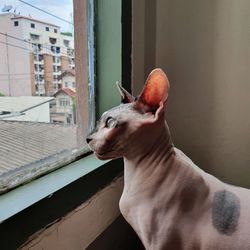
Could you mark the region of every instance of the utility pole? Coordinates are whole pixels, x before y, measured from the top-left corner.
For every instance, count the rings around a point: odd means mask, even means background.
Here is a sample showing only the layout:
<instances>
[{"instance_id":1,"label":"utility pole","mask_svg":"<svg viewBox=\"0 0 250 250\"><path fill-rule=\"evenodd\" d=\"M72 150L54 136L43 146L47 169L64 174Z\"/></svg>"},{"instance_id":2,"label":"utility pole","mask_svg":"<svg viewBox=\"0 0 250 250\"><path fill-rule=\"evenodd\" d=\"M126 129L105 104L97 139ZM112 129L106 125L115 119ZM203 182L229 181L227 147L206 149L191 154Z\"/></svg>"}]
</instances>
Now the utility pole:
<instances>
[{"instance_id":1,"label":"utility pole","mask_svg":"<svg viewBox=\"0 0 250 250\"><path fill-rule=\"evenodd\" d=\"M5 34L6 38L6 49L7 61L7 65L8 79L8 84L9 96L11 96L11 85L10 72L9 57L8 44L8 40L7 33Z\"/></svg>"}]
</instances>

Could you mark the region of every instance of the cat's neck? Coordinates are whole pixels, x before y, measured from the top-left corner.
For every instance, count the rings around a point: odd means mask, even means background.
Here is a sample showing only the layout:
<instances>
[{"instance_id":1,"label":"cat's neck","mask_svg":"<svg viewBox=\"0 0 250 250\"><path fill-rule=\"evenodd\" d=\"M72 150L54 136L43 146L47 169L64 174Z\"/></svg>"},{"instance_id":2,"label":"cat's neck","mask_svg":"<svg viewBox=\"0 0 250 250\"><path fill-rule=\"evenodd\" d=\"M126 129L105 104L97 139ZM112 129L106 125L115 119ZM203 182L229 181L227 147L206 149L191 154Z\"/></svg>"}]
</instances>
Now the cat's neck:
<instances>
[{"instance_id":1,"label":"cat's neck","mask_svg":"<svg viewBox=\"0 0 250 250\"><path fill-rule=\"evenodd\" d=\"M163 125L158 128L155 128L154 131L149 131L141 140L137 140L134 145L131 145L131 148L128 154L124 156L124 161L127 166L131 169L135 170L139 168L149 167L155 168L161 162L166 161L173 151L173 145L169 129L167 124L164 120Z\"/></svg>"},{"instance_id":2,"label":"cat's neck","mask_svg":"<svg viewBox=\"0 0 250 250\"><path fill-rule=\"evenodd\" d=\"M152 143L148 145L136 145L140 148L133 148L133 154L124 157L124 167L125 191L131 195L134 194L136 196L143 193L147 196L154 196L158 189L165 185L169 187L172 183L173 179L178 179L178 185L182 185L185 179L185 186L191 187L196 185L197 183L207 189L205 182L203 180L204 172L196 167L194 163L184 154L173 146L169 130L167 124L165 124L163 129L159 129L157 135L156 140L152 140ZM186 180L190 178L190 182Z\"/></svg>"},{"instance_id":3,"label":"cat's neck","mask_svg":"<svg viewBox=\"0 0 250 250\"><path fill-rule=\"evenodd\" d=\"M153 131L147 135L147 140L142 140L136 143L136 145L132 145L131 153L125 156L124 157L124 168L125 188L132 184L132 186L136 185L141 186L145 186L145 182L147 187L151 181L149 179L153 180L157 182L165 176L171 166L171 157L174 153L174 147L171 138L170 134L169 129L165 121L162 126L157 128L157 130ZM150 140L149 136L155 136Z\"/></svg>"}]
</instances>

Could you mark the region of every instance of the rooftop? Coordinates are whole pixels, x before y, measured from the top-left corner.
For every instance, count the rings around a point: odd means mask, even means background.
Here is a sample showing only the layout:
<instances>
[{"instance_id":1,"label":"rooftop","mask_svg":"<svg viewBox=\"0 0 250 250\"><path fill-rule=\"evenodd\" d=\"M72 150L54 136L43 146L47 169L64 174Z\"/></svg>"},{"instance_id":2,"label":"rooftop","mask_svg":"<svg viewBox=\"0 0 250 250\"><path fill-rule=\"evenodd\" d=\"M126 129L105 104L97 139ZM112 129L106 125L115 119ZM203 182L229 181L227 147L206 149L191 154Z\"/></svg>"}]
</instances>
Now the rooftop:
<instances>
[{"instance_id":1,"label":"rooftop","mask_svg":"<svg viewBox=\"0 0 250 250\"><path fill-rule=\"evenodd\" d=\"M0 13L0 16L9 16L11 20L12 19L13 20L18 19L22 19L29 20L35 22L41 23L47 25L54 26L52 27L60 28L60 26L54 24L41 20L33 18L30 16L24 16L20 15L10 12L6 13Z\"/></svg>"},{"instance_id":2,"label":"rooftop","mask_svg":"<svg viewBox=\"0 0 250 250\"><path fill-rule=\"evenodd\" d=\"M42 123L8 121L0 121L0 193L28 181L33 178L52 170L59 166L57 163L63 158L65 163L72 156L77 146L76 141L76 126Z\"/></svg>"},{"instance_id":3,"label":"rooftop","mask_svg":"<svg viewBox=\"0 0 250 250\"><path fill-rule=\"evenodd\" d=\"M24 19L29 20L35 22L37 22L48 25L58 28L60 28L60 26L47 22L41 20L35 19L30 16L30 17L19 15L15 15L10 19Z\"/></svg>"},{"instance_id":4,"label":"rooftop","mask_svg":"<svg viewBox=\"0 0 250 250\"><path fill-rule=\"evenodd\" d=\"M75 76L75 70L73 69L69 69L65 70L63 73L62 71L61 77L63 77L67 75L70 75Z\"/></svg>"},{"instance_id":5,"label":"rooftop","mask_svg":"<svg viewBox=\"0 0 250 250\"><path fill-rule=\"evenodd\" d=\"M0 99L0 115L2 111L9 112L21 112L27 109L29 109L35 106L39 106L45 103L52 101L55 98L51 97L47 97L29 96L11 97L5 96L1 96Z\"/></svg>"},{"instance_id":6,"label":"rooftop","mask_svg":"<svg viewBox=\"0 0 250 250\"><path fill-rule=\"evenodd\" d=\"M56 96L61 93L63 93L71 97L75 97L76 96L76 92L70 88L61 88L61 89L57 91L54 95L55 96Z\"/></svg>"}]
</instances>

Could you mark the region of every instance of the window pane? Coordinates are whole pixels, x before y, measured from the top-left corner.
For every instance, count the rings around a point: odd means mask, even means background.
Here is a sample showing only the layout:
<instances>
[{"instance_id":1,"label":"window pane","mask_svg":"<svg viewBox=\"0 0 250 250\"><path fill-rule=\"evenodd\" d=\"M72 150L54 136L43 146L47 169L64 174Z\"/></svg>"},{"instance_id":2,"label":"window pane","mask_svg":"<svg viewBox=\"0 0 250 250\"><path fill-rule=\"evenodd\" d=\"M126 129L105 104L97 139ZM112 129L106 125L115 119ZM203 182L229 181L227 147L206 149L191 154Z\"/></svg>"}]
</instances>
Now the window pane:
<instances>
[{"instance_id":1,"label":"window pane","mask_svg":"<svg viewBox=\"0 0 250 250\"><path fill-rule=\"evenodd\" d=\"M84 39L89 36L88 47L84 48L88 51L88 66L83 77L89 80L84 91L84 84L76 78L73 14L73 4L72 0L57 2L51 1L49 6L47 1L39 0L34 2L34 7L25 4L14 6L17 13L11 12L0 15L0 133L0 146L0 193L24 181L27 171L27 178L33 178L69 162L87 150L84 146L84 135L77 139L77 129L85 121L90 121L89 127L93 127L95 115L94 102L94 37L93 31L94 19L94 10L92 0L88 4L88 28L80 27L85 30ZM87 96L76 97L82 93L87 93L89 87L89 93L88 105L78 107L77 100L88 98ZM77 120L77 109L83 118ZM24 176L14 181L12 173L16 176ZM35 7L47 11L50 15L35 8ZM9 178L8 187L3 186ZM78 41L81 45L85 42Z\"/></svg>"}]
</instances>

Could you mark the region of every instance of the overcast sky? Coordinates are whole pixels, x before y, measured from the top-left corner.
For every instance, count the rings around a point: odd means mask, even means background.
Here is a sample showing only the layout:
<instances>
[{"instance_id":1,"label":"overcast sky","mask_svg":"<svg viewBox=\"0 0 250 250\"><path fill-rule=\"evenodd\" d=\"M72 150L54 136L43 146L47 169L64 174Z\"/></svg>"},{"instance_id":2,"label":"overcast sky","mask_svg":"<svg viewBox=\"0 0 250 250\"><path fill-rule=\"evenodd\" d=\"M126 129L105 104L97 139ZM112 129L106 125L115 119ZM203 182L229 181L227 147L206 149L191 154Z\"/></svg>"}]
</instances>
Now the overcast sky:
<instances>
[{"instance_id":1,"label":"overcast sky","mask_svg":"<svg viewBox=\"0 0 250 250\"><path fill-rule=\"evenodd\" d=\"M72 32L73 30L71 25L47 14L33 8L23 3L18 0L0 0L0 12L4 6L7 5L12 5L13 7L14 8L10 11L13 12L16 8L16 13L20 13L22 15L27 16L31 15L33 18L49 22L53 24L55 24L61 27L61 31L65 31ZM71 22L74 20L72 20L73 6L73 0L24 0L24 1L29 3L44 10Z\"/></svg>"}]
</instances>

